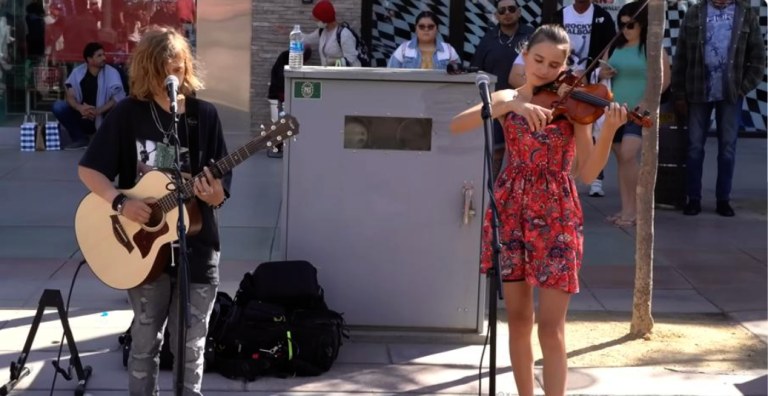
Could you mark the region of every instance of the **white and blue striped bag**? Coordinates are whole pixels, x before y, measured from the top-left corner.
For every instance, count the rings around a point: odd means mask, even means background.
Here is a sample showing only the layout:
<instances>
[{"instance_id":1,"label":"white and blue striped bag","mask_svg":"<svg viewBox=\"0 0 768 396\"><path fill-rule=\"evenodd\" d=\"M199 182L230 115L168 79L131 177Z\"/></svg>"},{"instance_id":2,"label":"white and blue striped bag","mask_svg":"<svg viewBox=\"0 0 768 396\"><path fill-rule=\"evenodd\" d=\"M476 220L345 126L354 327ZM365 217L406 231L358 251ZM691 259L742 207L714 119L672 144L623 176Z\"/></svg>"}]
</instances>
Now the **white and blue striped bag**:
<instances>
[{"instance_id":1,"label":"white and blue striped bag","mask_svg":"<svg viewBox=\"0 0 768 396\"><path fill-rule=\"evenodd\" d=\"M48 114L46 114L45 131L45 145L47 151L57 151L61 149L59 130L59 125L58 121L54 117L54 121L48 121Z\"/></svg>"},{"instance_id":2,"label":"white and blue striped bag","mask_svg":"<svg viewBox=\"0 0 768 396\"><path fill-rule=\"evenodd\" d=\"M21 151L35 151L35 146L36 124L33 117L32 121L29 120L30 116L26 115L20 129L20 139Z\"/></svg>"}]
</instances>

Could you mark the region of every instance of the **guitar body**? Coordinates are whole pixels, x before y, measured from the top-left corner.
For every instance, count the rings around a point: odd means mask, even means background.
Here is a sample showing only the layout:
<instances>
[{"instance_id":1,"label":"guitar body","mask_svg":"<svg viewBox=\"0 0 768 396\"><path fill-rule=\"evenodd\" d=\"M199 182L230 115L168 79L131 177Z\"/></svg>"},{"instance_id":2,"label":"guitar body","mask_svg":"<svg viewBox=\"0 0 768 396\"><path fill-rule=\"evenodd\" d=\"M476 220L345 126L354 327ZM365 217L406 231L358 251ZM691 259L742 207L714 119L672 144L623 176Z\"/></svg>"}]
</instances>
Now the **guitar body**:
<instances>
[{"instance_id":1,"label":"guitar body","mask_svg":"<svg viewBox=\"0 0 768 396\"><path fill-rule=\"evenodd\" d=\"M75 219L75 229L78 243L85 259L98 278L110 287L117 289L131 289L153 280L162 273L170 258L170 243L178 240L176 229L179 216L178 208L173 209L164 214L162 210L153 211L153 216L147 224L141 225L115 213L110 204L91 192L80 202ZM133 189L120 191L130 198L136 199L159 198L168 194L168 187L172 180L166 173L159 171L151 171L144 175ZM200 213L195 198L185 204L184 219L188 235L194 235L199 231L202 225Z\"/></svg>"},{"instance_id":2,"label":"guitar body","mask_svg":"<svg viewBox=\"0 0 768 396\"><path fill-rule=\"evenodd\" d=\"M163 271L170 259L170 243L178 240L177 229L179 214L177 204L177 192L186 197L193 197L195 181L209 177L201 173L182 183L178 191L168 191L173 181L169 175L161 171L151 171L144 175L133 189L120 191L130 198L143 200L153 198L159 201L149 206L153 209L149 222L143 225L137 224L118 214L111 207L111 203L92 193L88 194L81 202L75 215L75 228L78 244L87 263L99 279L110 287L123 290L138 287L157 278ZM262 125L260 134L240 148L215 162L211 159L208 167L214 179L220 179L236 166L263 149L277 150L276 146L298 135L299 124L295 117L284 115L267 129ZM193 198L185 204L184 219L188 237L197 234L203 226L197 199Z\"/></svg>"}]
</instances>

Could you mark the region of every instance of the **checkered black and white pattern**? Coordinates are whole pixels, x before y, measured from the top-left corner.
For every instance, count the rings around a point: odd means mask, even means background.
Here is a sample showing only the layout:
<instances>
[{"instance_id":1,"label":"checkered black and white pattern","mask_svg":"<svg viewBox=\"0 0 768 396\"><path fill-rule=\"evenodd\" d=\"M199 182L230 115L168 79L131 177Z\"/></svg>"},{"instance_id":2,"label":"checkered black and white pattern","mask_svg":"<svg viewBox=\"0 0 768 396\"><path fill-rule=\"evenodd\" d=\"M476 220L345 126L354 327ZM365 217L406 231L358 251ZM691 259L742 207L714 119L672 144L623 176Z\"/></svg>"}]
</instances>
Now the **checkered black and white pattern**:
<instances>
[{"instance_id":1,"label":"checkered black and white pattern","mask_svg":"<svg viewBox=\"0 0 768 396\"><path fill-rule=\"evenodd\" d=\"M61 149L59 130L59 125L57 121L47 121L45 124L45 142L47 151L57 151Z\"/></svg>"},{"instance_id":2,"label":"checkered black and white pattern","mask_svg":"<svg viewBox=\"0 0 768 396\"><path fill-rule=\"evenodd\" d=\"M671 57L673 57L676 48L677 38L679 34L679 30L684 17L685 11L682 9L676 4L668 4L667 11L667 19L666 28L664 33L663 46Z\"/></svg>"},{"instance_id":3,"label":"checkered black and white pattern","mask_svg":"<svg viewBox=\"0 0 768 396\"><path fill-rule=\"evenodd\" d=\"M23 123L20 128L20 143L21 151L35 151L35 129L36 123L32 120L26 119Z\"/></svg>"},{"instance_id":4,"label":"checkered black and white pattern","mask_svg":"<svg viewBox=\"0 0 768 396\"><path fill-rule=\"evenodd\" d=\"M465 22L464 57L463 62L467 67L475 53L475 49L489 29L497 24L494 15L496 9L495 5L495 0L472 0L466 2ZM521 17L520 22L526 24L536 27L540 24L541 20L542 6L542 0L534 0L524 1L522 0L517 2L521 9Z\"/></svg>"},{"instance_id":5,"label":"checkered black and white pattern","mask_svg":"<svg viewBox=\"0 0 768 396\"><path fill-rule=\"evenodd\" d=\"M418 14L424 11L432 11L440 20L439 32L443 39L447 40L449 33L450 0L421 1L415 0L373 0L372 37L371 49L372 61L372 67L385 67L391 55L400 44L415 37L415 19Z\"/></svg>"},{"instance_id":6,"label":"checkered black and white pattern","mask_svg":"<svg viewBox=\"0 0 768 396\"><path fill-rule=\"evenodd\" d=\"M768 76L764 75L762 81L756 90L749 93L745 98L742 109L742 115L743 127L748 130L757 131L764 133L768 130ZM767 35L768 25L768 7L765 0L752 0L751 5L756 8L759 8L759 21L764 41L768 47L768 39Z\"/></svg>"}]
</instances>

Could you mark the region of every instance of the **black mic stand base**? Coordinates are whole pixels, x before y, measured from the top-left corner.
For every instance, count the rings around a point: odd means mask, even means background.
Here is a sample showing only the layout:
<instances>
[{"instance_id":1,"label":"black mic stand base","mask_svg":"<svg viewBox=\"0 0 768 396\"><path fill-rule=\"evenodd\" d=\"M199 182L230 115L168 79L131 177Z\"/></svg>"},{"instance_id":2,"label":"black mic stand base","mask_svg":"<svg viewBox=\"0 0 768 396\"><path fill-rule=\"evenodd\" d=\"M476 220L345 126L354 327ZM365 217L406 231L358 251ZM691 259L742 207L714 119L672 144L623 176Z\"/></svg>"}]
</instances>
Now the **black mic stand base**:
<instances>
[{"instance_id":1,"label":"black mic stand base","mask_svg":"<svg viewBox=\"0 0 768 396\"><path fill-rule=\"evenodd\" d=\"M496 374L497 370L496 365L497 359L496 355L497 351L497 306L498 300L497 295L499 292L496 273L494 269L487 270L487 278L489 281L489 314L488 318L489 324L490 351L489 374L489 395L496 395Z\"/></svg>"}]
</instances>

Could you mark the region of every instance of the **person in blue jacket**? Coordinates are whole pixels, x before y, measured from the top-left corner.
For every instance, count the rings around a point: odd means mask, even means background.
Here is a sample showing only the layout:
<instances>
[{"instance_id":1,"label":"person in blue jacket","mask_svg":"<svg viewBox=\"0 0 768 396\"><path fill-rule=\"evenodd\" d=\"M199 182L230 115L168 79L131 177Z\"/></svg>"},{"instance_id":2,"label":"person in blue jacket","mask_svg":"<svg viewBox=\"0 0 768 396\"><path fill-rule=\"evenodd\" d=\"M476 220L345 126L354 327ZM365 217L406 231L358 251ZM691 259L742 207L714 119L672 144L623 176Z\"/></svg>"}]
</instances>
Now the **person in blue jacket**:
<instances>
[{"instance_id":1,"label":"person in blue jacket","mask_svg":"<svg viewBox=\"0 0 768 396\"><path fill-rule=\"evenodd\" d=\"M438 32L440 26L438 17L433 13L429 11L425 11L416 16L416 38L402 43L395 51L390 58L388 64L388 68L423 69L431 69L446 70L449 63L460 64L461 61L456 51L450 44L443 42Z\"/></svg>"}]
</instances>

